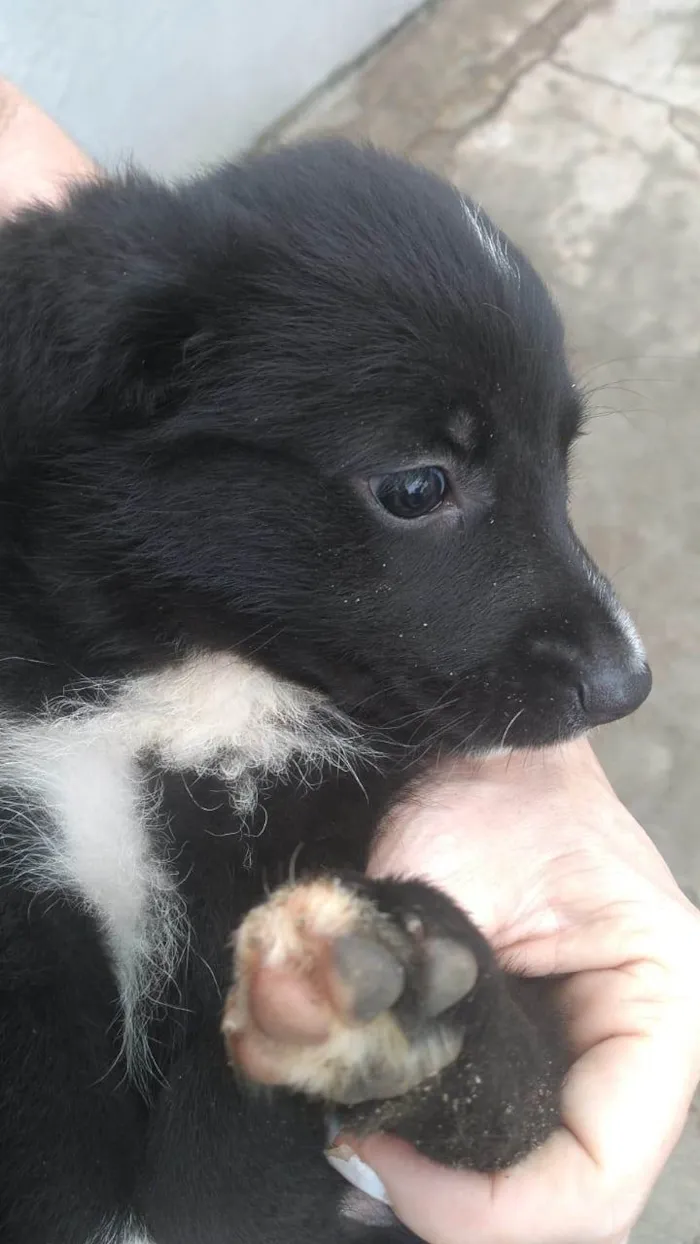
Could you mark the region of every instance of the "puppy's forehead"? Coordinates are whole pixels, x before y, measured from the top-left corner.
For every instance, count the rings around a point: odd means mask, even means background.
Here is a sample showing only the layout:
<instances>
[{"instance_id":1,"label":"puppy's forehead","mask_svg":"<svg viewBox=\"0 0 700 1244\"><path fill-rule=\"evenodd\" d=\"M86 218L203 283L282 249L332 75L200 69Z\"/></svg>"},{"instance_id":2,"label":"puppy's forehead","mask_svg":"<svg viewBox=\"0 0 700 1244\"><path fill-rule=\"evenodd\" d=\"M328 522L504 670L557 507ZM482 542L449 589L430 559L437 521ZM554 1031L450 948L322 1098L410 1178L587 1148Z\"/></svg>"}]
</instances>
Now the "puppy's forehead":
<instances>
[{"instance_id":1,"label":"puppy's forehead","mask_svg":"<svg viewBox=\"0 0 700 1244\"><path fill-rule=\"evenodd\" d=\"M554 434L558 413L571 383L564 358L562 325L547 291L531 265L476 203L434 175L389 156L333 145L280 156L285 177L274 176L259 190L278 232L271 249L257 338L266 354L264 361L255 349L252 363L269 388L276 414L300 442L313 441L320 429L341 429L345 456L360 454L371 438L371 452L392 454L401 443L409 454L428 453L441 436L472 437L474 425L537 418L542 434ZM271 282L283 311L269 296ZM323 452L332 455L332 442L324 441Z\"/></svg>"},{"instance_id":2,"label":"puppy's forehead","mask_svg":"<svg viewBox=\"0 0 700 1244\"><path fill-rule=\"evenodd\" d=\"M245 202L262 219L273 225L270 238L276 237L289 259L306 262L308 276L344 283L349 290L398 295L411 290L425 300L438 292L465 295L465 280L473 283L475 297L502 294L504 285L518 289L525 268L529 279L536 279L532 269L479 206L450 183L423 168L377 150L331 141L288 149L253 164L248 172Z\"/></svg>"}]
</instances>

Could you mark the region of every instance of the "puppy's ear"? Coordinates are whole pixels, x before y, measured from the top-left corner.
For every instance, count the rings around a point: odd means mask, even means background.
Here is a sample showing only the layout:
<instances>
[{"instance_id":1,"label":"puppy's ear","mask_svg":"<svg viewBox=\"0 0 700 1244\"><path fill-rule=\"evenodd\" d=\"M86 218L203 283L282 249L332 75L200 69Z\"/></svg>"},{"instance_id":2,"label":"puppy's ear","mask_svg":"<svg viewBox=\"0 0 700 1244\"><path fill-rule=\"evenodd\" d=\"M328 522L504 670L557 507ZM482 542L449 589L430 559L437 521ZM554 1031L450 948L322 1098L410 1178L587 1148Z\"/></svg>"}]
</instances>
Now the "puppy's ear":
<instances>
[{"instance_id":1,"label":"puppy's ear","mask_svg":"<svg viewBox=\"0 0 700 1244\"><path fill-rule=\"evenodd\" d=\"M213 204L204 199L197 210L180 203L176 234L167 234L157 255L142 254L123 275L116 306L110 314L110 334L103 359L107 369L117 364L119 381L128 385L136 399L162 406L188 389L207 365L215 365L217 353L234 351L246 303L264 260L264 227L227 201Z\"/></svg>"},{"instance_id":2,"label":"puppy's ear","mask_svg":"<svg viewBox=\"0 0 700 1244\"><path fill-rule=\"evenodd\" d=\"M0 476L15 470L19 460L46 456L73 442L87 445L106 429L143 428L176 409L194 376L201 375L213 352L212 342L221 325L228 344L237 336L242 300L240 285L254 227L216 187L173 192L138 174L76 188L61 208L31 207L0 230Z\"/></svg>"},{"instance_id":3,"label":"puppy's ear","mask_svg":"<svg viewBox=\"0 0 700 1244\"><path fill-rule=\"evenodd\" d=\"M224 381L250 318L250 308L256 296L256 280L261 251L239 237L236 245L229 244L202 250L196 261L174 272L141 274L120 297L118 310L112 316L101 364L105 374L111 374L131 410L173 419L183 399Z\"/></svg>"},{"instance_id":4,"label":"puppy's ear","mask_svg":"<svg viewBox=\"0 0 700 1244\"><path fill-rule=\"evenodd\" d=\"M150 411L176 396L186 386L188 371L205 339L205 310L194 290L179 280L144 282L122 300L118 316L107 336L103 357L105 370L128 398L129 405L144 405Z\"/></svg>"},{"instance_id":5,"label":"puppy's ear","mask_svg":"<svg viewBox=\"0 0 700 1244\"><path fill-rule=\"evenodd\" d=\"M101 438L107 431L144 433L164 423L179 410L190 387L196 359L205 342L204 310L181 282L148 281L117 298L106 297L103 305L93 308L93 325L87 326L87 316L73 316L68 327L73 336L69 349L62 350L60 333L33 348L31 363L12 390L12 401L0 406L0 481L14 474L20 462L60 454L63 449L79 443L82 449ZM11 357L11 346L6 347L0 336L0 382L5 353Z\"/></svg>"}]
</instances>

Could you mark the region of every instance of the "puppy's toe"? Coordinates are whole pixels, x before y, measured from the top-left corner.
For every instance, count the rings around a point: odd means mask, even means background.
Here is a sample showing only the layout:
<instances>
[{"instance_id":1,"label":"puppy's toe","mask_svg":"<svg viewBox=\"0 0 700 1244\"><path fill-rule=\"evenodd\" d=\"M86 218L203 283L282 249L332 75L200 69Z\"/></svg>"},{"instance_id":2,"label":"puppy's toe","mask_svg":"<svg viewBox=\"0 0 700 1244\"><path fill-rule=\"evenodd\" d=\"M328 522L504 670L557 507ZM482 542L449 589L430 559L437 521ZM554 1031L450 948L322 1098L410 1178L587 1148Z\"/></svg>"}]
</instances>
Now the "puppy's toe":
<instances>
[{"instance_id":1,"label":"puppy's toe","mask_svg":"<svg viewBox=\"0 0 700 1244\"><path fill-rule=\"evenodd\" d=\"M472 991L478 979L479 969L475 954L468 946L446 937L433 937L426 940L424 947L425 971L422 1004L425 1015L431 1018L439 1016Z\"/></svg>"},{"instance_id":2,"label":"puppy's toe","mask_svg":"<svg viewBox=\"0 0 700 1244\"><path fill-rule=\"evenodd\" d=\"M379 942L366 935L349 933L339 938L332 945L332 962L334 970L330 977L341 1011L349 1018L366 1023L383 1011L387 1010L400 998L405 982L405 970L393 953Z\"/></svg>"},{"instance_id":3,"label":"puppy's toe","mask_svg":"<svg viewBox=\"0 0 700 1244\"><path fill-rule=\"evenodd\" d=\"M325 982L314 980L312 976L298 971L295 964L277 967L263 965L251 974L249 982L249 1013L251 1022L259 1033L272 1040L302 1044L313 1044L327 1038L331 1020L331 1012L327 990L322 989Z\"/></svg>"}]
</instances>

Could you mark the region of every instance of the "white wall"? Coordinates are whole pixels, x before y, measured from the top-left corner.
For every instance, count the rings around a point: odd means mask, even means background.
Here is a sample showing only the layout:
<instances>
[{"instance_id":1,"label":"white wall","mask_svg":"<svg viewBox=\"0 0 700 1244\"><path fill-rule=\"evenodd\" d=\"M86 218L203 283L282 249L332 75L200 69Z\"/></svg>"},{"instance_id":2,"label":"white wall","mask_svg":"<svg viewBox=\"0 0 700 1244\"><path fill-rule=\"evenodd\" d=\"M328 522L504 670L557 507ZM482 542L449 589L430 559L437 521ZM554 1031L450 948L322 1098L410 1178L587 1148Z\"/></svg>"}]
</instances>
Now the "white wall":
<instances>
[{"instance_id":1,"label":"white wall","mask_svg":"<svg viewBox=\"0 0 700 1244\"><path fill-rule=\"evenodd\" d=\"M14 80L52 114L91 155L109 165L129 156L156 172L172 175L215 160L245 146L339 67L352 59L417 6L417 0L0 0L0 73Z\"/></svg>"}]
</instances>

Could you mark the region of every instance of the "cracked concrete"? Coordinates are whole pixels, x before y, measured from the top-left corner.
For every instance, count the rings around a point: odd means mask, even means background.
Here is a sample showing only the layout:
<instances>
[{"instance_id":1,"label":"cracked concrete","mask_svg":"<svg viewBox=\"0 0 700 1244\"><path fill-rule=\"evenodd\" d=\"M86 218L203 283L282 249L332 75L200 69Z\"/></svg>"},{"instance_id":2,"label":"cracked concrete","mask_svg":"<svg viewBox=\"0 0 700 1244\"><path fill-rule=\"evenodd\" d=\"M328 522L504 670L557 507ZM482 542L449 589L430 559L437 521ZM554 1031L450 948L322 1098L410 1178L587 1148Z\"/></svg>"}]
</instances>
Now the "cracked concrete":
<instances>
[{"instance_id":1,"label":"cracked concrete","mask_svg":"<svg viewBox=\"0 0 700 1244\"><path fill-rule=\"evenodd\" d=\"M600 734L598 746L617 789L656 840L689 895L700 894L700 410L700 0L489 0L444 0L427 6L374 55L330 84L271 136L286 140L313 132L335 132L389 146L446 173L477 199L527 251L550 282L568 323L572 357L592 408L589 434L581 443L574 508L580 531L634 614L647 643L655 673L655 694L634 718ZM636 1244L700 1244L700 1103L632 1240Z\"/></svg>"}]
</instances>

